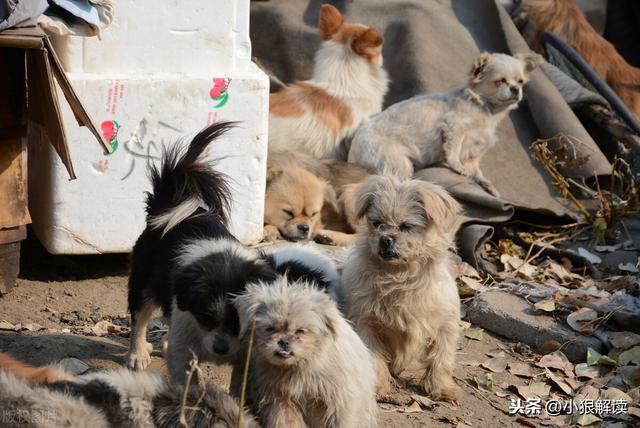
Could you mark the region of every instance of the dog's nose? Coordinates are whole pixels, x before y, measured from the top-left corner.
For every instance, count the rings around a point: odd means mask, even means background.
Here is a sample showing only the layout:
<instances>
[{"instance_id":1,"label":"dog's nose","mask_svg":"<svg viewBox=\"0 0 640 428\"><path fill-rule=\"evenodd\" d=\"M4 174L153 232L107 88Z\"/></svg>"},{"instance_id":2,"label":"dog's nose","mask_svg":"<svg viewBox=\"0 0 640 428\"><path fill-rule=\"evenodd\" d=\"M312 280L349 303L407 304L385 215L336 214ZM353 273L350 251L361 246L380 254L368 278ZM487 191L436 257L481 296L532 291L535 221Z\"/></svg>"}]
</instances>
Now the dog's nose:
<instances>
[{"instance_id":1,"label":"dog's nose","mask_svg":"<svg viewBox=\"0 0 640 428\"><path fill-rule=\"evenodd\" d=\"M519 95L520 89L520 87L516 85L510 87L510 90L513 95Z\"/></svg>"},{"instance_id":2,"label":"dog's nose","mask_svg":"<svg viewBox=\"0 0 640 428\"><path fill-rule=\"evenodd\" d=\"M280 340L279 339L278 344L282 349L287 350L289 349L289 341L287 340Z\"/></svg>"},{"instance_id":3,"label":"dog's nose","mask_svg":"<svg viewBox=\"0 0 640 428\"><path fill-rule=\"evenodd\" d=\"M309 231L309 225L305 224L298 224L297 227L300 232L304 234L307 234Z\"/></svg>"},{"instance_id":4,"label":"dog's nose","mask_svg":"<svg viewBox=\"0 0 640 428\"><path fill-rule=\"evenodd\" d=\"M225 340L221 339L217 339L215 340L214 340L212 345L213 351L217 354L221 355L226 354L229 352L229 343Z\"/></svg>"},{"instance_id":5,"label":"dog's nose","mask_svg":"<svg viewBox=\"0 0 640 428\"><path fill-rule=\"evenodd\" d=\"M384 249L388 249L394 244L395 240L394 238L390 236L385 235L380 237L380 247Z\"/></svg>"}]
</instances>

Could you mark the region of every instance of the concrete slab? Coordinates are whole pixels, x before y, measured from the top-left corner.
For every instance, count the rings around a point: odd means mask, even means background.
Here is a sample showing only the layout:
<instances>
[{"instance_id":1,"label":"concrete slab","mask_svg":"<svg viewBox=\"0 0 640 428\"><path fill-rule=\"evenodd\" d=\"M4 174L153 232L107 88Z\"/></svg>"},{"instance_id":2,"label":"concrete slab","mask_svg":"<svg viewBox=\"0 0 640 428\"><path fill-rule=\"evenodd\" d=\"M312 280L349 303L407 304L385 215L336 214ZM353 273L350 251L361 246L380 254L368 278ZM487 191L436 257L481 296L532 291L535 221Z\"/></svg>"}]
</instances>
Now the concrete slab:
<instances>
[{"instance_id":1,"label":"concrete slab","mask_svg":"<svg viewBox=\"0 0 640 428\"><path fill-rule=\"evenodd\" d=\"M556 340L564 346L562 350L569 359L575 363L585 361L588 346L599 352L604 352L603 345L597 338L580 335L550 316L534 313L533 306L520 297L501 291L489 291L478 296L467 309L467 314L471 322L487 330L511 339L517 340L535 348L550 340Z\"/></svg>"}]
</instances>

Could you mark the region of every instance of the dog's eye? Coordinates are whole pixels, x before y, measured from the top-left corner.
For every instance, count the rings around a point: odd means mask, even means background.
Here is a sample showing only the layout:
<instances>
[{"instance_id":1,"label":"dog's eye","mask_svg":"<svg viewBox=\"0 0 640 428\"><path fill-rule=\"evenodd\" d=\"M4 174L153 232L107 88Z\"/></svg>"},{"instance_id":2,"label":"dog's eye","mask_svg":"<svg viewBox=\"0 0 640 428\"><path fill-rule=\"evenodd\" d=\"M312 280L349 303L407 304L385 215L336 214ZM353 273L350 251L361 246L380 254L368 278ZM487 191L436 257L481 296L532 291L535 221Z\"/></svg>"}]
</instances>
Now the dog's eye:
<instances>
[{"instance_id":1,"label":"dog's eye","mask_svg":"<svg viewBox=\"0 0 640 428\"><path fill-rule=\"evenodd\" d=\"M312 217L316 216L318 213L318 211L317 211L313 213L312 212L311 217Z\"/></svg>"},{"instance_id":2,"label":"dog's eye","mask_svg":"<svg viewBox=\"0 0 640 428\"><path fill-rule=\"evenodd\" d=\"M519 79L517 82L520 84L523 84L524 82L524 80L523 79Z\"/></svg>"},{"instance_id":3,"label":"dog's eye","mask_svg":"<svg viewBox=\"0 0 640 428\"><path fill-rule=\"evenodd\" d=\"M406 232L410 231L413 227L413 225L406 223L404 223L400 225L399 228L400 231Z\"/></svg>"},{"instance_id":4,"label":"dog's eye","mask_svg":"<svg viewBox=\"0 0 640 428\"><path fill-rule=\"evenodd\" d=\"M294 217L294 213L291 210L283 209L283 212L288 215L289 215L291 219L292 218Z\"/></svg>"},{"instance_id":5,"label":"dog's eye","mask_svg":"<svg viewBox=\"0 0 640 428\"><path fill-rule=\"evenodd\" d=\"M270 326L265 328L265 332L270 333L271 333L275 332L275 328Z\"/></svg>"},{"instance_id":6,"label":"dog's eye","mask_svg":"<svg viewBox=\"0 0 640 428\"><path fill-rule=\"evenodd\" d=\"M302 328L295 330L295 334L302 335L306 334L306 330Z\"/></svg>"},{"instance_id":7,"label":"dog's eye","mask_svg":"<svg viewBox=\"0 0 640 428\"><path fill-rule=\"evenodd\" d=\"M375 221L371 221L373 222L371 223L374 228L379 228L382 224L382 222L378 220L373 220Z\"/></svg>"}]
</instances>

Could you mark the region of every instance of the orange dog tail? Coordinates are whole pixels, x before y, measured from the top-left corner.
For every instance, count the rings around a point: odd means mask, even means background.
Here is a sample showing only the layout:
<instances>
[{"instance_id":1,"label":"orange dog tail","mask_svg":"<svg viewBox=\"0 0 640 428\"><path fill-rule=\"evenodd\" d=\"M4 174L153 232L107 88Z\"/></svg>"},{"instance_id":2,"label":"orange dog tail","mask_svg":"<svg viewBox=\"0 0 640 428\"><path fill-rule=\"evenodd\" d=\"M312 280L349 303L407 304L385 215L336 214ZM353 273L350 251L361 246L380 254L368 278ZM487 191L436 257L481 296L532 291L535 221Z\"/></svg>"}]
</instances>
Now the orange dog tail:
<instances>
[{"instance_id":1,"label":"orange dog tail","mask_svg":"<svg viewBox=\"0 0 640 428\"><path fill-rule=\"evenodd\" d=\"M74 376L54 365L48 365L39 367L35 367L24 363L14 358L6 352L0 352L0 371L4 371L12 374L17 378L28 384L36 385L56 382L72 380Z\"/></svg>"}]
</instances>

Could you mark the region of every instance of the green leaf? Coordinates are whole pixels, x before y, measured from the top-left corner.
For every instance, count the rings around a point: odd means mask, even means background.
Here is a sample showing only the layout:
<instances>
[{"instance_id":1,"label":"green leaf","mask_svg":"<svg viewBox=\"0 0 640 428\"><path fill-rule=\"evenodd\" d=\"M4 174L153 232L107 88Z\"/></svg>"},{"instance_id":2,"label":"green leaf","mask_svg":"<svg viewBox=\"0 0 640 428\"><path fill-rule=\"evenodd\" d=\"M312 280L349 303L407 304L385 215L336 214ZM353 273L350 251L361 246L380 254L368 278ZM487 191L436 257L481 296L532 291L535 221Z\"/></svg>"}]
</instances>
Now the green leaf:
<instances>
[{"instance_id":1,"label":"green leaf","mask_svg":"<svg viewBox=\"0 0 640 428\"><path fill-rule=\"evenodd\" d=\"M493 387L493 378L492 373L488 372L486 372L474 377L473 379L479 389L487 391L491 391Z\"/></svg>"},{"instance_id":2,"label":"green leaf","mask_svg":"<svg viewBox=\"0 0 640 428\"><path fill-rule=\"evenodd\" d=\"M607 356L603 356L592 348L588 348L587 353L587 365L591 366L598 365L614 365L618 364L612 359Z\"/></svg>"}]
</instances>

